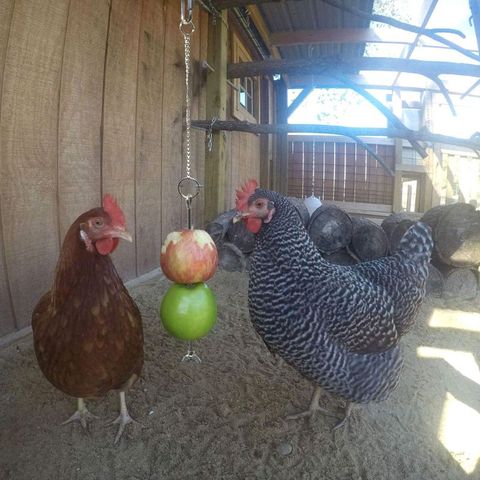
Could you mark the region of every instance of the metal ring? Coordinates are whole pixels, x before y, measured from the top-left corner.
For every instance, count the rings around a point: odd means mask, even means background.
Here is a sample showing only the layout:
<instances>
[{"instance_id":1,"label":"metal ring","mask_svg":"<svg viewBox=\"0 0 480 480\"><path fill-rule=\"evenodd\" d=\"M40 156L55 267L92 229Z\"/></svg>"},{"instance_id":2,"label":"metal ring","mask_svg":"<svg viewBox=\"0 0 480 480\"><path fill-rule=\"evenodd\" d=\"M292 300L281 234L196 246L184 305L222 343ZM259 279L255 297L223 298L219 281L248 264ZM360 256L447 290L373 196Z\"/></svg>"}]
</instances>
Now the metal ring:
<instances>
[{"instance_id":1,"label":"metal ring","mask_svg":"<svg viewBox=\"0 0 480 480\"><path fill-rule=\"evenodd\" d=\"M195 31L195 26L193 22L194 21L184 21L182 20L179 25L179 28L181 32L184 36L193 34Z\"/></svg>"},{"instance_id":2,"label":"metal ring","mask_svg":"<svg viewBox=\"0 0 480 480\"><path fill-rule=\"evenodd\" d=\"M178 192L184 199L189 200L187 199L192 199L199 195L200 190L201 186L197 179L188 176L183 178L179 181L177 189L178 189ZM193 194L186 194L181 191L187 186L187 182L190 183L190 187L192 187L197 191Z\"/></svg>"}]
</instances>

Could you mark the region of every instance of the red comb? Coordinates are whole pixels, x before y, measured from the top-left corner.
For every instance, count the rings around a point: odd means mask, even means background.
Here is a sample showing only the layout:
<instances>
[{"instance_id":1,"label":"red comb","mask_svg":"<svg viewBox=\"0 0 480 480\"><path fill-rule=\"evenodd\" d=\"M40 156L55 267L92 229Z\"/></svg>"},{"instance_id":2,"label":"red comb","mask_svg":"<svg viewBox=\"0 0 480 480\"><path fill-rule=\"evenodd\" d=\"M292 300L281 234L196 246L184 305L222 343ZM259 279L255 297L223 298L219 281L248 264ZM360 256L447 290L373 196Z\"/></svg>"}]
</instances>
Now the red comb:
<instances>
[{"instance_id":1,"label":"red comb","mask_svg":"<svg viewBox=\"0 0 480 480\"><path fill-rule=\"evenodd\" d=\"M123 212L114 198L114 197L109 194L105 194L103 198L103 206L104 210L108 213L111 218L114 225L125 227L126 222L125 220L125 216Z\"/></svg>"},{"instance_id":2,"label":"red comb","mask_svg":"<svg viewBox=\"0 0 480 480\"><path fill-rule=\"evenodd\" d=\"M258 186L257 181L253 179L249 179L241 188L236 190L236 210L240 212L244 211L247 209L249 197L253 194Z\"/></svg>"}]
</instances>

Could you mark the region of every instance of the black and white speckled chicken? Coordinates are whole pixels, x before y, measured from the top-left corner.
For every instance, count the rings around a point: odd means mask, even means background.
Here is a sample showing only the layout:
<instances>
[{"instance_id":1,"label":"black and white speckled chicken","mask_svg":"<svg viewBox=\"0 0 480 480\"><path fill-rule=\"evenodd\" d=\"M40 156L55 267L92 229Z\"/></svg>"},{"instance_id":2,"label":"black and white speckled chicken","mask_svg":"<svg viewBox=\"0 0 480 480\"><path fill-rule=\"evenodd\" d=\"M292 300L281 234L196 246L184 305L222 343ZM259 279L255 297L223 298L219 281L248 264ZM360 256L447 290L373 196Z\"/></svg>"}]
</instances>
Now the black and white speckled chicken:
<instances>
[{"instance_id":1,"label":"black and white speckled chicken","mask_svg":"<svg viewBox=\"0 0 480 480\"><path fill-rule=\"evenodd\" d=\"M333 265L323 259L303 226L292 204L284 197L274 192L258 189L255 180L250 180L241 190L237 190L237 221L242 218L248 229L256 234L256 244L251 263L249 289L249 311L254 326L270 350L278 354L298 371L317 385L309 410L290 418L304 417L318 411L329 413L319 407L320 387L343 398L347 403L345 416L337 426L343 424L350 413L351 404L385 400L397 385L403 362L402 352L398 344L400 337L412 327L417 313L425 294L425 286L433 243L429 226L421 223L415 224L405 235L395 255L352 266Z\"/></svg>"}]
</instances>

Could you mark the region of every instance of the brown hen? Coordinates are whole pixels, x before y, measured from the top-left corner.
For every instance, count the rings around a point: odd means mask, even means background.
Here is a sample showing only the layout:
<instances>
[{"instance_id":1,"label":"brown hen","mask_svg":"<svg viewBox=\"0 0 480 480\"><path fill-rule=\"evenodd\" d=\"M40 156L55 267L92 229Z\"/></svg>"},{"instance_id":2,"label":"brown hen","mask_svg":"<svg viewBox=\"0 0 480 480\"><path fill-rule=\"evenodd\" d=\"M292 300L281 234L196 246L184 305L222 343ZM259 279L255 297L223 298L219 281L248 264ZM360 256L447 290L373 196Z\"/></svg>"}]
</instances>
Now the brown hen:
<instances>
[{"instance_id":1,"label":"brown hen","mask_svg":"<svg viewBox=\"0 0 480 480\"><path fill-rule=\"evenodd\" d=\"M52 289L42 297L33 311L32 322L35 351L40 368L48 380L61 391L78 399L78 410L65 423L78 420L85 429L87 418L95 417L88 412L83 399L102 396L112 389L120 392L120 414L114 422L120 424L115 440L117 444L126 425L132 421L126 406L125 392L139 377L143 363L143 333L140 312L125 287L115 268L109 255L117 246L120 238L131 241L131 237L125 230L125 216L111 196L106 195L103 200L103 207L90 210L78 217L68 230L63 243Z\"/></svg>"}]
</instances>

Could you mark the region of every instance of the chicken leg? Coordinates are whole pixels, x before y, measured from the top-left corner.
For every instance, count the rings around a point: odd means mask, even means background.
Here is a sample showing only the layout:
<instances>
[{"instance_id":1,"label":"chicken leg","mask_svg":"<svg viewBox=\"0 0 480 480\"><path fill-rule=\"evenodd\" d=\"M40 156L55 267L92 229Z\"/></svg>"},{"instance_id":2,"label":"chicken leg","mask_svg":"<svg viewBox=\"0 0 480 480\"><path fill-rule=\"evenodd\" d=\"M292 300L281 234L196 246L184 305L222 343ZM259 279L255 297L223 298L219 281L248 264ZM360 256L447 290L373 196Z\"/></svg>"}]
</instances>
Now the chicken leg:
<instances>
[{"instance_id":1,"label":"chicken leg","mask_svg":"<svg viewBox=\"0 0 480 480\"><path fill-rule=\"evenodd\" d=\"M113 421L109 424L119 424L119 428L116 436L113 444L117 444L122 435L124 431L126 426L130 423L139 423L132 419L128 412L125 398L125 394L124 390L119 392L120 398L120 413L118 417Z\"/></svg>"},{"instance_id":2,"label":"chicken leg","mask_svg":"<svg viewBox=\"0 0 480 480\"><path fill-rule=\"evenodd\" d=\"M87 419L97 419L98 417L90 413L87 409L83 398L78 398L78 406L77 410L69 419L62 423L62 425L68 424L74 421L79 421L83 428L86 429L87 427Z\"/></svg>"},{"instance_id":3,"label":"chicken leg","mask_svg":"<svg viewBox=\"0 0 480 480\"><path fill-rule=\"evenodd\" d=\"M319 406L319 400L322 392L321 388L317 386L312 397L309 409L303 412L293 415L287 417L288 420L293 420L310 416L313 416L316 412L320 412L326 415L336 417L338 418L338 414L334 412L330 411ZM332 429L335 430L341 427L345 424L351 413L353 403L347 402L345 409L344 417L338 421Z\"/></svg>"}]
</instances>

